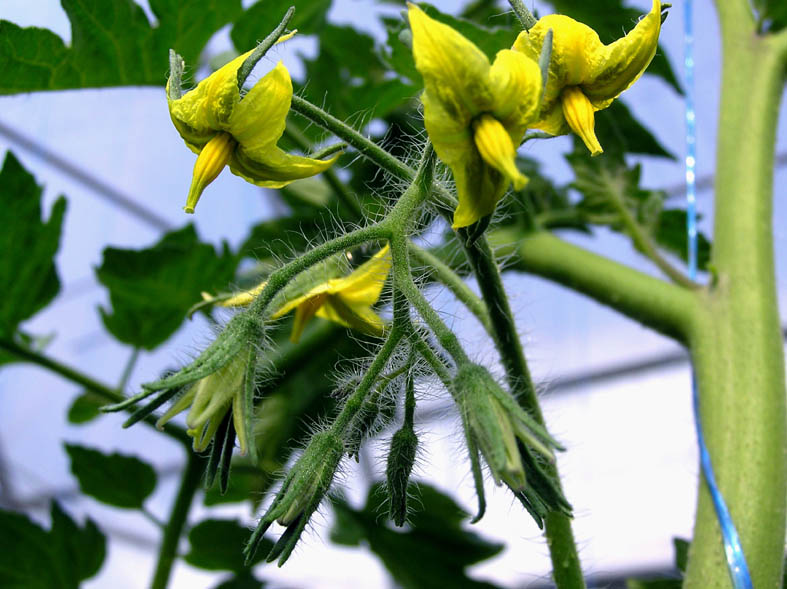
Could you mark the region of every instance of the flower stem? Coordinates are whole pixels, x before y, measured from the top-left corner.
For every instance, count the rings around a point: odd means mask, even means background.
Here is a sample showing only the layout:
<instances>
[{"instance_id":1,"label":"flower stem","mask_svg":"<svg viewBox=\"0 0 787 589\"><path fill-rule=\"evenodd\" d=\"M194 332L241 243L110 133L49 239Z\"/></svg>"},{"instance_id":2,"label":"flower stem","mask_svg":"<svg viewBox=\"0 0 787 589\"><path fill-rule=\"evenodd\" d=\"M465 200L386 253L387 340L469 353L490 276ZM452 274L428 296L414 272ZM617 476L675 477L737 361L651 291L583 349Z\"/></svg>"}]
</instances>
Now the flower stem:
<instances>
[{"instance_id":1,"label":"flower stem","mask_svg":"<svg viewBox=\"0 0 787 589\"><path fill-rule=\"evenodd\" d=\"M520 22L522 26L526 31L532 28L537 22L532 14L522 0L509 0L509 3Z\"/></svg>"},{"instance_id":2,"label":"flower stem","mask_svg":"<svg viewBox=\"0 0 787 589\"><path fill-rule=\"evenodd\" d=\"M177 555L178 545L184 529L195 494L200 485L203 469L203 460L188 449L186 465L170 516L165 526L155 571L151 584L151 589L164 589L168 587L171 570Z\"/></svg>"},{"instance_id":3,"label":"flower stem","mask_svg":"<svg viewBox=\"0 0 787 589\"><path fill-rule=\"evenodd\" d=\"M493 332L488 312L484 303L450 267L429 251L409 242L408 247L411 257L424 266L426 273L432 275L453 293L455 297L469 309L491 336Z\"/></svg>"},{"instance_id":4,"label":"flower stem","mask_svg":"<svg viewBox=\"0 0 787 589\"><path fill-rule=\"evenodd\" d=\"M23 347L8 339L0 338L0 350L4 350L22 361L32 363L44 368L76 384L81 386L110 403L117 403L125 400L125 396L113 388L99 382L79 371L41 353ZM162 429L167 435L189 446L191 442L190 437L179 427L168 424ZM144 420L149 425L155 428L155 419L151 418Z\"/></svg>"},{"instance_id":5,"label":"flower stem","mask_svg":"<svg viewBox=\"0 0 787 589\"><path fill-rule=\"evenodd\" d=\"M470 245L465 245L466 254L474 272L489 313L495 335L494 340L506 372L508 382L512 392L522 406L543 426L544 422L514 319L498 267L486 238L482 237ZM559 512L550 512L545 519L545 533L553 566L553 576L558 589L577 589L585 586L578 554L569 517ZM556 464L549 464L544 466L560 489L560 481Z\"/></svg>"}]
</instances>

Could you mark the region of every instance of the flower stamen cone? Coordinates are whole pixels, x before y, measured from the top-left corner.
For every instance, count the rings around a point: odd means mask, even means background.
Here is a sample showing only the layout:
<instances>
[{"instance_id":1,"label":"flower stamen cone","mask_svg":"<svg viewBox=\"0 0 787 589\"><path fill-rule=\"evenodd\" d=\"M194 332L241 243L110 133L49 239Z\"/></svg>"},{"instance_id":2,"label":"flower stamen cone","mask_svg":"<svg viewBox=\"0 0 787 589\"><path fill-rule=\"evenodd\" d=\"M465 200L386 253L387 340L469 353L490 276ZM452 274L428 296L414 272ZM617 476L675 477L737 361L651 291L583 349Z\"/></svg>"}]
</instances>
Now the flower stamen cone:
<instances>
[{"instance_id":1,"label":"flower stamen cone","mask_svg":"<svg viewBox=\"0 0 787 589\"><path fill-rule=\"evenodd\" d=\"M595 133L594 107L579 87L572 86L564 89L561 99L562 112L570 129L579 136L593 156L600 155L603 151Z\"/></svg>"},{"instance_id":2,"label":"flower stamen cone","mask_svg":"<svg viewBox=\"0 0 787 589\"><path fill-rule=\"evenodd\" d=\"M501 123L490 114L483 114L473 122L474 142L483 160L512 182L515 190L522 190L529 180L517 168L515 163L516 151L510 136Z\"/></svg>"},{"instance_id":3,"label":"flower stamen cone","mask_svg":"<svg viewBox=\"0 0 787 589\"><path fill-rule=\"evenodd\" d=\"M194 166L192 181L184 211L189 214L193 214L196 206L205 188L214 181L229 162L237 143L229 133L221 132L214 136L201 150Z\"/></svg>"}]
</instances>

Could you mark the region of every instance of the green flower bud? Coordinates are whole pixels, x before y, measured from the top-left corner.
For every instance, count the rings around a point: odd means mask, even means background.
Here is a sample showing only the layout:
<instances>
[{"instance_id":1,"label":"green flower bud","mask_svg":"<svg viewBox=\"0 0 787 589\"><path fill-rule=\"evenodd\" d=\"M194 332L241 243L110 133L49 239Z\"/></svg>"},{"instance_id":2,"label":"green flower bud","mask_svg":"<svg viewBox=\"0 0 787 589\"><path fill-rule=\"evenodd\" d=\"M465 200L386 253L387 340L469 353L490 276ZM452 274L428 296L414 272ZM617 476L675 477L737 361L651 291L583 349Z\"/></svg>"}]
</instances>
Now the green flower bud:
<instances>
[{"instance_id":1,"label":"green flower bud","mask_svg":"<svg viewBox=\"0 0 787 589\"><path fill-rule=\"evenodd\" d=\"M480 451L498 485L505 483L523 503L540 526L547 511L560 511L570 514L571 508L560 491L559 487L539 465L534 454L539 454L550 463L554 460L552 449L562 449L546 430L519 406L516 402L494 379L485 368L477 365L467 365L460 368L455 379L455 390L463 415L463 421L467 437Z\"/></svg>"},{"instance_id":2,"label":"green flower bud","mask_svg":"<svg viewBox=\"0 0 787 589\"><path fill-rule=\"evenodd\" d=\"M387 479L387 489L390 503L389 508L389 516L396 526L403 526L407 513L407 490L409 478L415 462L418 443L417 437L411 426L406 424L396 432L392 438L387 463L386 473Z\"/></svg>"},{"instance_id":3,"label":"green flower bud","mask_svg":"<svg viewBox=\"0 0 787 589\"><path fill-rule=\"evenodd\" d=\"M315 434L306 449L286 477L280 490L271 505L263 516L245 549L246 561L250 561L268 528L276 521L287 528L272 549L267 558L269 563L279 557L279 566L287 560L310 518L329 489L344 452L344 445L340 437L329 431Z\"/></svg>"}]
</instances>

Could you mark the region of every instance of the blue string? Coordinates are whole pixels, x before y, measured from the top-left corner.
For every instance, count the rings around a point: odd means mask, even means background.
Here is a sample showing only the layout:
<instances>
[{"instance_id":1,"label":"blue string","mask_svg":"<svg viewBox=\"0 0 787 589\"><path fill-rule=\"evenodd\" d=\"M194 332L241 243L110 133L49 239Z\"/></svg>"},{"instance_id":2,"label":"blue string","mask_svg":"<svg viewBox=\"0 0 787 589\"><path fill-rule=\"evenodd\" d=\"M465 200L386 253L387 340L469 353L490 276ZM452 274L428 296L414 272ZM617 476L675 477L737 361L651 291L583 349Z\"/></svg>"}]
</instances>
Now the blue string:
<instances>
[{"instance_id":1,"label":"blue string","mask_svg":"<svg viewBox=\"0 0 787 589\"><path fill-rule=\"evenodd\" d=\"M697 274L697 225L696 202L696 137L694 95L693 21L692 16L693 0L686 0L684 6L684 62L686 142L685 172L686 184L689 277L694 280ZM694 416L698 442L701 468L714 504L722 535L728 568L735 589L752 589L752 583L737 531L725 502L717 486L709 453L704 438L700 417L699 397L695 376L692 370L692 396Z\"/></svg>"}]
</instances>

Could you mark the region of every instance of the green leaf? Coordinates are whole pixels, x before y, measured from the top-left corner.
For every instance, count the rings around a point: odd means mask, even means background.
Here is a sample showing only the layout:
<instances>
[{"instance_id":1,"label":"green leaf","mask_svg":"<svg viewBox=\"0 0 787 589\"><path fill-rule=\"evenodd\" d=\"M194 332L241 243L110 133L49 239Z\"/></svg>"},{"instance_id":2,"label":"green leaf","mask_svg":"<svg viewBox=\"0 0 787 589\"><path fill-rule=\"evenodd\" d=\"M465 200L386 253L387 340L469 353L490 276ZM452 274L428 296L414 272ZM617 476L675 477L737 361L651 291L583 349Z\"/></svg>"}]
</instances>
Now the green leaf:
<instances>
[{"instance_id":1,"label":"green leaf","mask_svg":"<svg viewBox=\"0 0 787 589\"><path fill-rule=\"evenodd\" d=\"M71 472L77 477L82 492L104 503L118 507L139 509L155 488L157 479L154 469L148 464L135 457L114 453L109 455L83 446L65 444L71 463Z\"/></svg>"},{"instance_id":2,"label":"green leaf","mask_svg":"<svg viewBox=\"0 0 787 589\"><path fill-rule=\"evenodd\" d=\"M466 567L496 555L503 549L503 545L487 541L475 533L464 530L462 524L469 516L450 498L426 484L411 485L411 492L419 499L412 504L419 506L410 517L410 528L406 531L393 531L381 521L379 515L384 509L386 499L382 485L378 483L370 490L366 505L362 510L355 510L340 498L334 500L336 519L330 536L333 541L350 546L359 544L362 538L383 562L398 584L405 588L442 587L493 588L492 584L472 579L465 574Z\"/></svg>"},{"instance_id":3,"label":"green leaf","mask_svg":"<svg viewBox=\"0 0 787 589\"><path fill-rule=\"evenodd\" d=\"M265 587L266 583L258 579L249 572L242 572L223 581L213 589L261 589Z\"/></svg>"},{"instance_id":4,"label":"green leaf","mask_svg":"<svg viewBox=\"0 0 787 589\"><path fill-rule=\"evenodd\" d=\"M235 520L207 519L194 526L189 533L190 550L184 557L189 564L203 569L214 570L244 571L248 568L244 563L243 548L248 541L251 532L246 526ZM248 564L251 566L263 560L273 546L271 541L263 539L264 546L255 553L255 560Z\"/></svg>"},{"instance_id":5,"label":"green leaf","mask_svg":"<svg viewBox=\"0 0 787 589\"><path fill-rule=\"evenodd\" d=\"M756 14L760 30L764 31L775 32L787 27L787 4L782 0L754 0L753 5L756 10Z\"/></svg>"},{"instance_id":6,"label":"green leaf","mask_svg":"<svg viewBox=\"0 0 787 589\"><path fill-rule=\"evenodd\" d=\"M166 81L166 69L169 48L173 48L191 65L196 64L203 47L216 31L239 16L242 10L240 0L207 0L200 2L184 0L149 0L158 25L152 27L141 7L131 0L61 0L71 25L72 47L67 47L61 38L49 30L35 27L22 28L8 21L0 21L0 69L4 74L0 82L0 95L31 91L131 85L163 85Z\"/></svg>"},{"instance_id":7,"label":"green leaf","mask_svg":"<svg viewBox=\"0 0 787 589\"><path fill-rule=\"evenodd\" d=\"M318 34L326 24L326 15L331 6L331 0L314 0L296 3L292 0L260 0L247 9L235 23L231 32L231 38L237 50L242 53L254 47L274 29L278 26L289 7L295 5L296 11L288 26L290 30L297 29L299 34Z\"/></svg>"},{"instance_id":8,"label":"green leaf","mask_svg":"<svg viewBox=\"0 0 787 589\"><path fill-rule=\"evenodd\" d=\"M607 155L617 154L632 153L670 158L674 160L675 156L664 148L660 142L635 118L621 100L615 100L610 107L595 113L595 128L598 139Z\"/></svg>"},{"instance_id":9,"label":"green leaf","mask_svg":"<svg viewBox=\"0 0 787 589\"><path fill-rule=\"evenodd\" d=\"M255 506L263 499L263 494L273 481L273 477L269 474L254 467L250 463L245 463L236 458L233 462L231 475L229 479L229 485L225 493L221 494L218 484L205 491L203 503L207 506L230 503L234 503L251 500Z\"/></svg>"},{"instance_id":10,"label":"green leaf","mask_svg":"<svg viewBox=\"0 0 787 589\"><path fill-rule=\"evenodd\" d=\"M623 7L623 0L595 0L591 2L584 0L547 0L554 8L556 12L567 15L587 25L595 30L603 43L608 44L620 38L624 32L630 31L633 27L632 23L636 23L643 14L639 9ZM682 96L683 92L671 66L663 47L659 46L653 59L646 73L660 77ZM669 18L667 22L673 22Z\"/></svg>"},{"instance_id":11,"label":"green leaf","mask_svg":"<svg viewBox=\"0 0 787 589\"><path fill-rule=\"evenodd\" d=\"M688 262L688 250L687 215L686 211L682 209L667 209L660 212L658 223L654 233L654 238L659 245L685 262ZM711 250L711 245L704 233L698 232L697 239L697 265L699 270L706 271L710 260Z\"/></svg>"},{"instance_id":12,"label":"green leaf","mask_svg":"<svg viewBox=\"0 0 787 589\"><path fill-rule=\"evenodd\" d=\"M584 215L587 222L593 224L608 225L611 229L626 234L626 229L615 203L622 202L632 215L637 223L656 245L688 263L688 239L686 227L687 212L682 209L663 209L666 194L661 191L647 190L640 187L640 166L627 167L621 157L617 158L607 154L592 159L583 147L579 146L577 151L566 156L575 173L575 179L571 186L582 194L583 198L577 206ZM711 243L704 234L699 233L697 238L698 268L706 271L710 259Z\"/></svg>"},{"instance_id":13,"label":"green leaf","mask_svg":"<svg viewBox=\"0 0 787 589\"><path fill-rule=\"evenodd\" d=\"M338 26L328 24L320 31L320 50L314 59L304 60L305 70L305 82L299 90L306 98L318 104L323 103L326 96L330 97L330 109L332 114L343 119L357 116L359 112L363 114L365 120L386 115L415 94L416 89L398 79L391 79L386 65L376 53L374 38L349 26ZM305 129L304 132L313 134L314 130Z\"/></svg>"},{"instance_id":14,"label":"green leaf","mask_svg":"<svg viewBox=\"0 0 787 589\"><path fill-rule=\"evenodd\" d=\"M492 60L498 51L512 46L520 30L517 26L487 27L463 18L458 18L442 12L430 4L418 2L419 6L432 18L450 26L474 43ZM383 22L387 31L387 42L383 54L383 59L389 67L411 82L416 90L423 87L422 79L415 66L411 50L400 38L400 33L409 29L406 22L402 19L384 18ZM510 18L500 24L511 23Z\"/></svg>"},{"instance_id":15,"label":"green leaf","mask_svg":"<svg viewBox=\"0 0 787 589\"><path fill-rule=\"evenodd\" d=\"M51 508L51 529L47 531L21 513L0 511L0 586L9 589L78 589L80 582L95 575L103 564L106 553L106 538L91 519L87 519L83 527L79 527L54 501Z\"/></svg>"},{"instance_id":16,"label":"green leaf","mask_svg":"<svg viewBox=\"0 0 787 589\"><path fill-rule=\"evenodd\" d=\"M68 421L73 424L85 424L95 419L101 414L100 407L106 404L106 400L89 391L82 392L82 394L75 398L70 407L67 414Z\"/></svg>"},{"instance_id":17,"label":"green leaf","mask_svg":"<svg viewBox=\"0 0 787 589\"><path fill-rule=\"evenodd\" d=\"M677 569L685 573L688 561L688 552L690 544L688 540L676 537L674 537L673 542L675 554L675 564Z\"/></svg>"},{"instance_id":18,"label":"green leaf","mask_svg":"<svg viewBox=\"0 0 787 589\"><path fill-rule=\"evenodd\" d=\"M33 315L48 304L58 293L60 284L53 259L58 250L62 223L66 207L65 197L59 197L52 208L48 222L42 222L42 187L37 185L32 175L25 170L10 150L6 155L0 175L0 250L2 254L0 265L0 297L4 303L0 307L0 336L12 337L19 323Z\"/></svg>"},{"instance_id":19,"label":"green leaf","mask_svg":"<svg viewBox=\"0 0 787 589\"><path fill-rule=\"evenodd\" d=\"M100 309L105 326L119 341L150 350L162 343L178 329L191 306L201 300L201 291L214 292L224 290L233 277L238 261L225 243L219 255L211 245L199 241L193 226L189 224L182 229L168 233L154 246L145 250L104 249L102 265L96 270L98 280L108 288L112 310Z\"/></svg>"}]
</instances>

